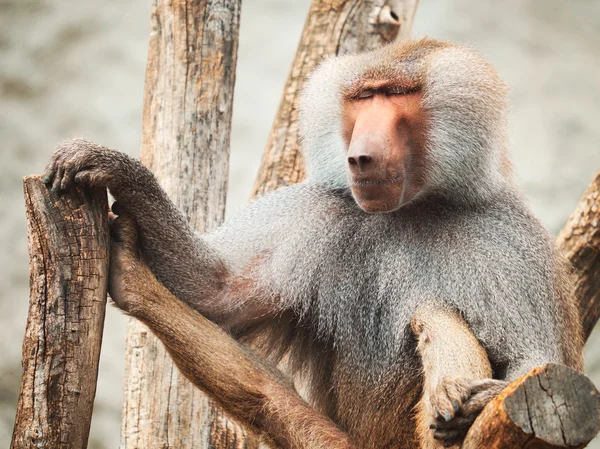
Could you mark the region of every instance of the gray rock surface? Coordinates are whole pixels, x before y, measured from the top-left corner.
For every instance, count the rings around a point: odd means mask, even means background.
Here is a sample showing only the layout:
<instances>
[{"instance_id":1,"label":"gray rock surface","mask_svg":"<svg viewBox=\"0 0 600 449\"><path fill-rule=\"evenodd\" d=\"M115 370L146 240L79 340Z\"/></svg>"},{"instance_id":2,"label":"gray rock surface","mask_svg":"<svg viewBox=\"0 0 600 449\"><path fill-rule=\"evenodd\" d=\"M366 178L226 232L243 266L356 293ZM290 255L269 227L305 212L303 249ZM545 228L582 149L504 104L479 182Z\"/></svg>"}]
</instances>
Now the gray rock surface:
<instances>
[{"instance_id":1,"label":"gray rock surface","mask_svg":"<svg viewBox=\"0 0 600 449\"><path fill-rule=\"evenodd\" d=\"M150 0L85 0L0 0L0 161L5 173L0 179L2 206L0 221L0 448L9 446L19 385L21 341L26 320L28 291L28 262L21 176L41 172L54 145L67 138L81 136L137 155L140 149L141 109L150 6ZM489 0L422 0L415 25L415 36L427 35L475 46L494 63L511 87L510 139L519 182L528 194L533 208L553 233L563 225L594 173L600 168L600 2L589 0L510 0L500 3ZM233 126L228 214L245 205L307 11L308 0L247 0L243 6ZM125 327L125 319L112 308L107 317L90 449L118 447ZM600 384L600 337L597 331L588 344L586 371ZM600 449L600 441L589 446Z\"/></svg>"}]
</instances>

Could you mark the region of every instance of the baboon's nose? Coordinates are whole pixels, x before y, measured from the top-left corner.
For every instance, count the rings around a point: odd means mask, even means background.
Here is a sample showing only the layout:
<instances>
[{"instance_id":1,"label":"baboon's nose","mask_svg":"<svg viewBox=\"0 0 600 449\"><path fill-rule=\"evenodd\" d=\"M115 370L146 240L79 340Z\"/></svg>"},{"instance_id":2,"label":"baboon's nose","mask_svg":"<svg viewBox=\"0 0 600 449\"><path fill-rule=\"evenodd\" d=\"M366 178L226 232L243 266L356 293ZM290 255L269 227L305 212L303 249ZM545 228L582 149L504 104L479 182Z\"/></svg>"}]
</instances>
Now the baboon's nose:
<instances>
[{"instance_id":1,"label":"baboon's nose","mask_svg":"<svg viewBox=\"0 0 600 449\"><path fill-rule=\"evenodd\" d=\"M358 166L359 169L363 169L372 162L372 157L369 155L359 155L357 156L349 156L348 159L348 163L351 165Z\"/></svg>"}]
</instances>

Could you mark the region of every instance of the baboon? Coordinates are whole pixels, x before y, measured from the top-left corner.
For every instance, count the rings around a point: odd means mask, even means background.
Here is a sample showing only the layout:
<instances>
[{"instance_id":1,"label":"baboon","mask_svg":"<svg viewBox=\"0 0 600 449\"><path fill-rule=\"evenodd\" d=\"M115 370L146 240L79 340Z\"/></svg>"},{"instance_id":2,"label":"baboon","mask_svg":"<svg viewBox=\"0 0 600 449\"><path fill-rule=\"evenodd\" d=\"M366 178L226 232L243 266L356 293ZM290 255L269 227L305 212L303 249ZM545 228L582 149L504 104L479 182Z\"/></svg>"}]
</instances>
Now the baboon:
<instances>
[{"instance_id":1,"label":"baboon","mask_svg":"<svg viewBox=\"0 0 600 449\"><path fill-rule=\"evenodd\" d=\"M513 179L507 150L505 86L494 69L473 50L428 39L393 44L369 53L328 58L308 79L301 102L300 126L308 176L304 182L276 190L257 200L212 233L197 236L142 163L121 153L80 139L65 143L53 154L44 179L56 189L69 189L74 183L106 187L115 196L110 291L118 307L143 321L162 340L182 372L236 418L273 443L286 448L432 448L459 444L480 411L508 382L549 361L582 369L582 335L568 266L548 233L534 216ZM305 400L294 391L294 381L306 387ZM286 376L274 367L284 360Z\"/></svg>"}]
</instances>

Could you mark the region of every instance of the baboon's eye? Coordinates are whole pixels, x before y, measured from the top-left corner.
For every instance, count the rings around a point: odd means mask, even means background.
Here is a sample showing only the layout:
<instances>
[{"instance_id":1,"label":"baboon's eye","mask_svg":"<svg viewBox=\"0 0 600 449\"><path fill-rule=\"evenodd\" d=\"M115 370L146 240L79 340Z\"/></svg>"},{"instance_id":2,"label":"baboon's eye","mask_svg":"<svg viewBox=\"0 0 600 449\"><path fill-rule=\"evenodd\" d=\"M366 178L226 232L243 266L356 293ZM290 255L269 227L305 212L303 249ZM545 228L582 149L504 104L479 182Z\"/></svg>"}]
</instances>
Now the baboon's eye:
<instances>
[{"instance_id":1,"label":"baboon's eye","mask_svg":"<svg viewBox=\"0 0 600 449\"><path fill-rule=\"evenodd\" d=\"M358 100L359 99L365 99L370 98L374 95L375 91L372 89L366 89L362 91L357 95Z\"/></svg>"}]
</instances>

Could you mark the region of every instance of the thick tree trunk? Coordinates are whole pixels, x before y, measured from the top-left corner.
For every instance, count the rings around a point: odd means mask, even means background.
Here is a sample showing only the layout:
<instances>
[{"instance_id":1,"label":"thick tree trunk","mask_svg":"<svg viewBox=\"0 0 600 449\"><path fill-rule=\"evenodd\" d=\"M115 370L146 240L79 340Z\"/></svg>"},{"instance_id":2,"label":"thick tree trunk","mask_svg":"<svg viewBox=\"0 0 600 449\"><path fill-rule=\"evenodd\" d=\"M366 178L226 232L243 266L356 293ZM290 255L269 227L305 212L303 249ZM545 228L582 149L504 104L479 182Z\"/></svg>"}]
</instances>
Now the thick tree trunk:
<instances>
[{"instance_id":1,"label":"thick tree trunk","mask_svg":"<svg viewBox=\"0 0 600 449\"><path fill-rule=\"evenodd\" d=\"M410 33L413 19L418 5L418 0L313 0L304 28L299 46L286 83L282 99L263 155L259 173L252 192L253 197L282 186L300 182L304 177L304 168L302 158L299 152L299 137L297 125L299 93L307 76L323 58L332 55L355 53L376 48L399 37L407 37Z\"/></svg>"},{"instance_id":2,"label":"thick tree trunk","mask_svg":"<svg viewBox=\"0 0 600 449\"><path fill-rule=\"evenodd\" d=\"M207 231L219 225L224 216L227 181L231 117L237 55L240 6L240 0L154 0L153 5L144 101L142 161L154 172L161 185L198 231ZM140 322L131 319L128 331L121 443L122 449L244 447L244 433L238 426L224 421L221 411L211 406L208 399L178 372L162 345Z\"/></svg>"},{"instance_id":3,"label":"thick tree trunk","mask_svg":"<svg viewBox=\"0 0 600 449\"><path fill-rule=\"evenodd\" d=\"M83 449L87 447L97 376L107 293L109 240L106 191L100 190L78 190L62 194L51 192L38 176L29 176L24 181L30 261L30 306L23 346L23 373L11 448L58 448Z\"/></svg>"},{"instance_id":4,"label":"thick tree trunk","mask_svg":"<svg viewBox=\"0 0 600 449\"><path fill-rule=\"evenodd\" d=\"M579 300L581 314L586 340L592 332L600 316L600 171L584 194L564 228L560 232L557 238L557 242L559 246L573 264L577 277L576 293Z\"/></svg>"},{"instance_id":5,"label":"thick tree trunk","mask_svg":"<svg viewBox=\"0 0 600 449\"><path fill-rule=\"evenodd\" d=\"M509 386L485 408L470 430L461 449L503 449L526 448L536 449L583 448L593 439L600 429L600 395L590 380L581 373L561 365L550 364L533 370Z\"/></svg>"}]
</instances>

